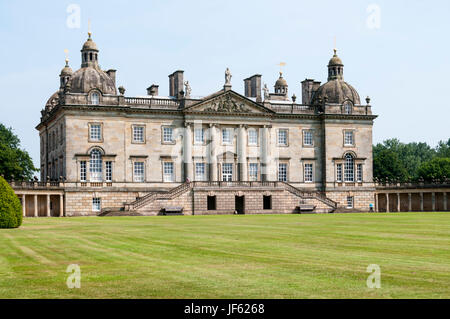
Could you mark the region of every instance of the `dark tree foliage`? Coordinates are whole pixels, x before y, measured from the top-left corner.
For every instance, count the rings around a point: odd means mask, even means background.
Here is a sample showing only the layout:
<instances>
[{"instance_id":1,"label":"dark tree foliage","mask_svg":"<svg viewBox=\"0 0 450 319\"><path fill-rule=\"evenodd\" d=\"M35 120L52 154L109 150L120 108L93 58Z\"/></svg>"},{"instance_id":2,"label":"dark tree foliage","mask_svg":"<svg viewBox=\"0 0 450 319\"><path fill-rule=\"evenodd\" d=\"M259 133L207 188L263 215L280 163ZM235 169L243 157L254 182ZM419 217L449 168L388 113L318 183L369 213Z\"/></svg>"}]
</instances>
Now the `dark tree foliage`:
<instances>
[{"instance_id":1,"label":"dark tree foliage","mask_svg":"<svg viewBox=\"0 0 450 319\"><path fill-rule=\"evenodd\" d=\"M419 142L407 143L402 143L397 139L390 139L378 144L373 147L374 177L379 179L412 180L417 180L421 178L425 178L424 174L427 172L427 178L438 174L437 163L429 164L436 158L450 158L450 138L447 142L441 141L435 149L431 147L426 143ZM425 168L426 166L429 170L432 166L434 169L433 173ZM440 178L436 176L430 179Z\"/></svg>"},{"instance_id":2,"label":"dark tree foliage","mask_svg":"<svg viewBox=\"0 0 450 319\"><path fill-rule=\"evenodd\" d=\"M13 132L11 128L7 128L2 124L0 122L0 175L3 175L6 180L16 179L17 180L30 180L33 176L34 172L38 171L38 169L34 167L32 160L27 151L20 149L20 140Z\"/></svg>"},{"instance_id":3,"label":"dark tree foliage","mask_svg":"<svg viewBox=\"0 0 450 319\"><path fill-rule=\"evenodd\" d=\"M7 182L0 176L0 228L15 228L19 227L22 223L22 207L18 198L15 194L13 190Z\"/></svg>"},{"instance_id":4,"label":"dark tree foliage","mask_svg":"<svg viewBox=\"0 0 450 319\"><path fill-rule=\"evenodd\" d=\"M436 179L441 180L450 177L450 158L441 158L437 157L423 164L418 168L418 175L426 181L428 182L432 181Z\"/></svg>"}]
</instances>

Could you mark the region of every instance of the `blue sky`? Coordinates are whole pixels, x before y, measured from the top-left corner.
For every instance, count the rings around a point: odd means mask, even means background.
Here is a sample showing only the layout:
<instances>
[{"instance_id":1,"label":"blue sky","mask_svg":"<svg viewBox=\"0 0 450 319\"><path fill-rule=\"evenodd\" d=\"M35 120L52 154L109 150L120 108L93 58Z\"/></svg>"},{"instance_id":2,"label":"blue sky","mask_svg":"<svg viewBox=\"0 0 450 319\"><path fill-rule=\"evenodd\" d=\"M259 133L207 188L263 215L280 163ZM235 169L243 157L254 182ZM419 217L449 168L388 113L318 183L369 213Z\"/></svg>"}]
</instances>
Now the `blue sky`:
<instances>
[{"instance_id":1,"label":"blue sky","mask_svg":"<svg viewBox=\"0 0 450 319\"><path fill-rule=\"evenodd\" d=\"M0 2L0 35L3 44L0 53L0 85L3 94L0 123L13 127L36 164L40 163L38 133L34 128L39 122L40 112L50 95L59 88L58 74L64 65L64 49L68 48L71 67L75 70L80 67L80 49L87 37L88 19L92 21L93 38L100 50L99 61L102 69L117 68L117 84L126 87L126 96L145 95L147 87L153 83L160 84L160 95L168 95L168 75L178 69L182 69L192 88L192 95L206 95L221 89L224 79L224 70L229 67L233 75L232 82L234 90L243 93L243 79L256 73L263 74L263 82L272 88L278 76L278 63L282 61L287 63L283 71L289 86L289 93L301 97L300 82L307 77L326 82L328 60L332 54L334 36L337 40L338 54L345 64L344 78L359 91L362 100L368 95L372 98L373 112L379 116L374 125L374 143L396 136L404 142L423 141L435 146L438 141L450 138L450 105L445 98L449 90L450 58L450 43L448 39L450 6L450 1L361 1L272 1L193 1L1 1ZM66 22L69 15L67 8L71 3L80 6L81 28L69 28ZM367 9L373 3L379 8L379 28L369 27L367 20L376 13Z\"/></svg>"}]
</instances>

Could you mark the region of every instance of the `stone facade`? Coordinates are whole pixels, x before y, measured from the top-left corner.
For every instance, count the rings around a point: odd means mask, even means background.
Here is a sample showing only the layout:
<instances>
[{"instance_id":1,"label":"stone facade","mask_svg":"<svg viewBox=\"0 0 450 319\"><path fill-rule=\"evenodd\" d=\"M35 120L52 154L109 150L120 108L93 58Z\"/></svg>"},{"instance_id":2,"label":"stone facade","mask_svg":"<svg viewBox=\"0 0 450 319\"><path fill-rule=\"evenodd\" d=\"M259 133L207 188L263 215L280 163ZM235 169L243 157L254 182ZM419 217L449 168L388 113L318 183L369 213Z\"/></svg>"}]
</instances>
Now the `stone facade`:
<instances>
[{"instance_id":1,"label":"stone facade","mask_svg":"<svg viewBox=\"0 0 450 319\"><path fill-rule=\"evenodd\" d=\"M42 112L41 121L37 127L41 143L41 180L45 182L53 180L64 180L66 216L95 215L106 208L119 210L134 209L146 214L155 214L167 206L183 207L185 214L227 214L236 212L237 197L243 197L245 213L292 213L302 205L310 205L318 212L328 212L339 206L367 210L374 200L374 188L372 172L372 125L376 116L372 115L370 99L363 105L356 90L343 80L343 64L335 53L328 65L328 82L321 86L319 81L306 80L301 83L302 103L297 103L295 95L288 97L288 85L281 72L272 93L261 82L262 75L255 75L244 80L245 96L232 90L229 69L222 89L203 98L190 97L191 87L184 80L184 71L178 70L169 76L169 97L158 96L158 85L154 84L147 89L148 95L143 97L126 97L124 87L116 88L116 70L102 71L98 64L99 52L90 35L81 52L82 60L81 69L73 73L67 62L60 75L60 88L50 98ZM215 193L218 209L206 210L208 194ZM245 182L278 182L287 184L273 184L265 190ZM206 186L189 185L189 182L220 182L236 183ZM180 194L173 190L187 182L190 189ZM264 196L271 196L271 209L263 209ZM304 197L301 192L310 192Z\"/></svg>"}]
</instances>

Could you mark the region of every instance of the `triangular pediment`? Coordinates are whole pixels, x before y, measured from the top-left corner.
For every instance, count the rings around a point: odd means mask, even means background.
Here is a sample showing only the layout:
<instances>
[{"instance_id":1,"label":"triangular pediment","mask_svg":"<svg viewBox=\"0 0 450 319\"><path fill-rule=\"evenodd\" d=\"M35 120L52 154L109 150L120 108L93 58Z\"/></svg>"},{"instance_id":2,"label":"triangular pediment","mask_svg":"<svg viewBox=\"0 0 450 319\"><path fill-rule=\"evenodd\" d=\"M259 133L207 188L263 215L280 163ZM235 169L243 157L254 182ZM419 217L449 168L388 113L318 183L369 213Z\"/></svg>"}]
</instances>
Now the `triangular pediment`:
<instances>
[{"instance_id":1,"label":"triangular pediment","mask_svg":"<svg viewBox=\"0 0 450 319\"><path fill-rule=\"evenodd\" d=\"M273 113L273 111L253 101L242 95L231 90L216 93L195 104L185 108L185 112L194 112L222 114L256 114Z\"/></svg>"}]
</instances>

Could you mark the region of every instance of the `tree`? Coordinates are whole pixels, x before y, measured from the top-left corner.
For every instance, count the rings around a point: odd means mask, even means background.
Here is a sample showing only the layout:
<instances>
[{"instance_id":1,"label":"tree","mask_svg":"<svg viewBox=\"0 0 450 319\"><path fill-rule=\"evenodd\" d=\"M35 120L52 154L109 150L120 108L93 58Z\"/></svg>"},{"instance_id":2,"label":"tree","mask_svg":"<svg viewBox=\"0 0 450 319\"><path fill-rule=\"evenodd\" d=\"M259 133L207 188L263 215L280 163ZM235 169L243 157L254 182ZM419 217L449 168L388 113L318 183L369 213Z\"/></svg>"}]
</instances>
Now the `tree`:
<instances>
[{"instance_id":1,"label":"tree","mask_svg":"<svg viewBox=\"0 0 450 319\"><path fill-rule=\"evenodd\" d=\"M18 198L15 194L13 190L4 178L0 177L0 228L15 228L19 227L22 223L22 207Z\"/></svg>"},{"instance_id":2,"label":"tree","mask_svg":"<svg viewBox=\"0 0 450 319\"><path fill-rule=\"evenodd\" d=\"M431 181L434 179L441 179L450 177L450 158L439 158L437 157L427 162L422 164L419 168L417 173L421 177L426 181Z\"/></svg>"},{"instance_id":3,"label":"tree","mask_svg":"<svg viewBox=\"0 0 450 319\"><path fill-rule=\"evenodd\" d=\"M0 174L4 176L6 180L14 179L18 180L23 179L31 179L33 175L38 169L34 167L32 160L27 151L20 149L20 140L13 132L11 128L7 128L2 124L0 122Z\"/></svg>"},{"instance_id":4,"label":"tree","mask_svg":"<svg viewBox=\"0 0 450 319\"><path fill-rule=\"evenodd\" d=\"M374 171L374 177L380 179L384 179L388 178L392 180L404 180L408 179L408 173L400 159L397 153L391 149L380 147L374 147L374 157L373 161Z\"/></svg>"},{"instance_id":5,"label":"tree","mask_svg":"<svg viewBox=\"0 0 450 319\"><path fill-rule=\"evenodd\" d=\"M441 141L439 142L437 147L436 148L436 156L439 157L446 158L450 158L450 137L447 142Z\"/></svg>"}]
</instances>

